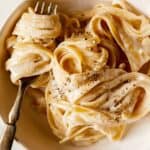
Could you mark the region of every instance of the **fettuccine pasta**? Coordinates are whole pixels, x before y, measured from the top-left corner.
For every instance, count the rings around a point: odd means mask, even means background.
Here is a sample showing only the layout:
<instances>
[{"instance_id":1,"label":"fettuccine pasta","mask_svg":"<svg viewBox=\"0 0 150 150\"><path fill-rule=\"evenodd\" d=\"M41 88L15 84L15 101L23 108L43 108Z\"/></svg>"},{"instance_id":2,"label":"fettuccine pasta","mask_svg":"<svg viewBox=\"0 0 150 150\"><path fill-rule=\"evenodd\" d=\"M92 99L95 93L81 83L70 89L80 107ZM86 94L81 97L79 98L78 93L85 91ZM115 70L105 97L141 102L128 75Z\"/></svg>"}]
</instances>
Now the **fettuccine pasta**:
<instances>
[{"instance_id":1,"label":"fettuccine pasta","mask_svg":"<svg viewBox=\"0 0 150 150\"><path fill-rule=\"evenodd\" d=\"M70 142L76 145L85 146L95 143L104 137L114 141L120 140L123 136L127 126L145 117L150 111L150 23L150 19L139 12L125 1L121 1L112 5L100 4L91 9L81 12L76 12L69 15L61 12L53 13L49 15L42 15L36 14L31 7L24 13L16 24L11 36L7 41L7 48L10 54L10 58L6 61L6 70L10 71L11 82L17 85L19 80L28 77L37 76L28 90L29 95L34 99L34 104L39 111L46 113L49 125L53 133L60 139L60 143Z\"/></svg>"}]
</instances>

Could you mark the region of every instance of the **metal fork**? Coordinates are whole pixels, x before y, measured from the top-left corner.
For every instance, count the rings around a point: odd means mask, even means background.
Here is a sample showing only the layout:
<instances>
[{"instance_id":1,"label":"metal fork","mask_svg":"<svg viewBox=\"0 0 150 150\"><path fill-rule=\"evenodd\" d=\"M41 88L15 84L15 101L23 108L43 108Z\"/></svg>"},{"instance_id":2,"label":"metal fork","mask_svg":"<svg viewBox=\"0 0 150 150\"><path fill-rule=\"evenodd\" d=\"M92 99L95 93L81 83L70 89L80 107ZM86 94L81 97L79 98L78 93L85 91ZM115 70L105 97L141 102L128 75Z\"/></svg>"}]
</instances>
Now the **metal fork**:
<instances>
[{"instance_id":1,"label":"metal fork","mask_svg":"<svg viewBox=\"0 0 150 150\"><path fill-rule=\"evenodd\" d=\"M35 14L36 13L44 15L43 14L49 15L53 14L57 14L57 11L58 5L55 4L51 2L48 3L42 0L38 0L40 1L37 1L35 5L34 10Z\"/></svg>"},{"instance_id":2,"label":"metal fork","mask_svg":"<svg viewBox=\"0 0 150 150\"><path fill-rule=\"evenodd\" d=\"M50 2L51 3L46 3L46 2L42 0L38 0L40 1L37 1L35 5L34 12L40 14L47 14L45 15L57 14L57 11L58 5L55 4Z\"/></svg>"},{"instance_id":3,"label":"metal fork","mask_svg":"<svg viewBox=\"0 0 150 150\"><path fill-rule=\"evenodd\" d=\"M26 90L36 78L38 76L36 76L32 77L24 78L19 81L19 85L17 95L13 105L9 113L8 120L8 122L6 124L6 128L2 137L0 140L0 150L10 150L12 146L15 137L16 129L16 124L19 118L20 114L21 105L23 98L24 95ZM51 3L47 3L44 1L40 0L35 3L34 9L35 13L43 15L44 14L49 15L53 14L57 14L57 5Z\"/></svg>"}]
</instances>

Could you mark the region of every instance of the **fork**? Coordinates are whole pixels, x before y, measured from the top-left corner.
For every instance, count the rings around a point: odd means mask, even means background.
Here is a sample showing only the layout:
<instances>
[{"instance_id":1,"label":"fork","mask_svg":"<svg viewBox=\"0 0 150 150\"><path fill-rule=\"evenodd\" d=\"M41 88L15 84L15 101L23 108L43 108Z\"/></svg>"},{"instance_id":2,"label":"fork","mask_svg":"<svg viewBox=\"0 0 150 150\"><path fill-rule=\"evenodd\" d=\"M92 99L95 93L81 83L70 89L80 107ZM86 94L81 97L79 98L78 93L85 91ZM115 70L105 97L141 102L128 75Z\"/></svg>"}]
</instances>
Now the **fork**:
<instances>
[{"instance_id":1,"label":"fork","mask_svg":"<svg viewBox=\"0 0 150 150\"><path fill-rule=\"evenodd\" d=\"M18 120L19 119L21 106L26 89L33 83L37 76L33 76L35 77L30 77L24 78L20 80L19 79L19 83L17 95L13 105L9 113L8 118L8 122L4 123L6 124L6 128L3 135L2 136L0 140L0 150L10 150L12 146L15 137L16 129L16 124ZM36 2L34 7L34 11L36 14L40 14L42 15L47 14L45 15L57 14L57 5L56 5L52 3L51 2L47 3L44 1L41 0Z\"/></svg>"}]
</instances>

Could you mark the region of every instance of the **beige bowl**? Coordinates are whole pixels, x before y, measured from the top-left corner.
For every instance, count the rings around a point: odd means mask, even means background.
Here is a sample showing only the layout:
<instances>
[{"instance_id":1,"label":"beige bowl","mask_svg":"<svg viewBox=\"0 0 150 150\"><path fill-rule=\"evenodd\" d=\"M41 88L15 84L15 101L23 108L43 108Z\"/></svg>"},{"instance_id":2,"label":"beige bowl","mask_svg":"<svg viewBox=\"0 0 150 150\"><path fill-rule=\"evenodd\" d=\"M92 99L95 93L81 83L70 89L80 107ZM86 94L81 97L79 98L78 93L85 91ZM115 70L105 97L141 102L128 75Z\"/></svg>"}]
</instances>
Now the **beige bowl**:
<instances>
[{"instance_id":1,"label":"beige bowl","mask_svg":"<svg viewBox=\"0 0 150 150\"><path fill-rule=\"evenodd\" d=\"M60 145L57 138L52 134L47 122L46 117L42 114L36 111L36 109L32 106L30 98L26 96L22 106L21 115L19 121L17 125L17 132L16 137L27 149L34 150L91 150L127 150L125 149L132 150L134 147L137 150L150 150L150 141L149 143L150 135L150 129L149 125L150 121L150 116L144 119L131 126L130 127L127 135L119 142L112 142L105 139L102 140L97 143L92 145L88 147L76 147L72 145L68 145L66 144ZM5 62L8 56L5 47L5 41L11 32L17 20L20 16L22 12L26 10L28 6L32 4L32 0L26 1L22 3L10 17L7 22L4 26L0 35L0 114L5 121L7 120L7 116L10 109L13 103L13 101L16 95L17 88L11 84L9 77L9 73L5 71ZM91 7L97 3L103 1L101 0L53 0L60 5L58 7L66 11L79 10L83 10ZM110 3L110 0L103 0L106 3Z\"/></svg>"}]
</instances>

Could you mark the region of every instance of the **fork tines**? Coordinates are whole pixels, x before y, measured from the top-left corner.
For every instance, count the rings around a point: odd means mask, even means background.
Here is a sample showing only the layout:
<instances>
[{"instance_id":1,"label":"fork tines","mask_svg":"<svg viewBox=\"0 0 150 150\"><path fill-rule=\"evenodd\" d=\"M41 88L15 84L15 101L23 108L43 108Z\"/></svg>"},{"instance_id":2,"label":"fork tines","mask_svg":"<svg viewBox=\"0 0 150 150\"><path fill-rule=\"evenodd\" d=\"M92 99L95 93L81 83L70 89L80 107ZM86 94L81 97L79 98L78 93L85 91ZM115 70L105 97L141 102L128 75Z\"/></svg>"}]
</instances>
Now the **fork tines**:
<instances>
[{"instance_id":1,"label":"fork tines","mask_svg":"<svg viewBox=\"0 0 150 150\"><path fill-rule=\"evenodd\" d=\"M34 12L40 14L47 14L45 15L57 14L57 10L58 6L55 4L51 2L48 2L50 3L40 0L38 1L37 1L34 8Z\"/></svg>"}]
</instances>

